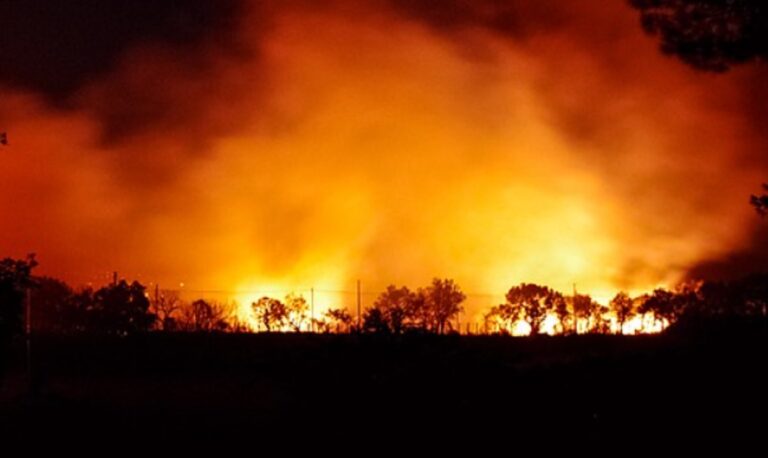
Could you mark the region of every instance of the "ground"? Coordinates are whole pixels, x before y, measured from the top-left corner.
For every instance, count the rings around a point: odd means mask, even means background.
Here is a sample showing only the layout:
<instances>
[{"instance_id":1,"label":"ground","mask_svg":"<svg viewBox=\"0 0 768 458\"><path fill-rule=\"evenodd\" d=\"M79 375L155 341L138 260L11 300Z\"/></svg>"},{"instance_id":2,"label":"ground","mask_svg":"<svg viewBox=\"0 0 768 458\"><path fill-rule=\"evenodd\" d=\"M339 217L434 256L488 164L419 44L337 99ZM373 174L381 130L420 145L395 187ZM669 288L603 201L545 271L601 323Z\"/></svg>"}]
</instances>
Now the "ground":
<instances>
[{"instance_id":1,"label":"ground","mask_svg":"<svg viewBox=\"0 0 768 458\"><path fill-rule=\"evenodd\" d=\"M767 430L768 386L768 333L762 331L719 334L644 336L588 336L517 338L498 336L410 336L398 337L311 335L154 334L124 338L66 337L38 337L32 350L37 393L31 396L24 372L23 345L18 347L0 391L0 431L10 438L45 437L89 442L98 438L136 443L159 440L208 443L243 441L250 444L292 446L307 440L334 449L356 444L409 447L416 442L469 447L497 445L510 451L519 443L543 449L571 444L576 448L624 450L638 444L719 440L747 443L761 441Z\"/></svg>"}]
</instances>

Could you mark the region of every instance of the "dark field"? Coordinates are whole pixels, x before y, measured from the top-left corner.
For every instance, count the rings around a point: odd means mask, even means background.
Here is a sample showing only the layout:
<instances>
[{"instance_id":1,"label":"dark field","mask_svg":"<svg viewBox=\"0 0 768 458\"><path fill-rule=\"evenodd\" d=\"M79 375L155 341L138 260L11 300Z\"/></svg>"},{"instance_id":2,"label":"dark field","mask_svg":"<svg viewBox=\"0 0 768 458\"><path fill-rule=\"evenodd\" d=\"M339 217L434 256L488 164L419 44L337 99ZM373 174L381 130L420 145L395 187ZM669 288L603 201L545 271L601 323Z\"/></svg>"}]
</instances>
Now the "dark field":
<instances>
[{"instance_id":1,"label":"dark field","mask_svg":"<svg viewBox=\"0 0 768 458\"><path fill-rule=\"evenodd\" d=\"M524 443L531 448L558 446L634 448L634 444L652 444L721 441L743 444L762 442L767 435L768 381L768 336L762 328L738 332L638 337L604 336L546 337L532 339L482 336L417 336L397 337L313 335L149 335L127 338L38 338L34 348L37 395L28 395L21 350L17 352L2 386L0 433L17 440L28 437L90 442L94 440L153 441L215 444L243 439L252 444L274 444L276 440L315 441L333 449L358 441L373 447L411 443L465 446Z\"/></svg>"}]
</instances>

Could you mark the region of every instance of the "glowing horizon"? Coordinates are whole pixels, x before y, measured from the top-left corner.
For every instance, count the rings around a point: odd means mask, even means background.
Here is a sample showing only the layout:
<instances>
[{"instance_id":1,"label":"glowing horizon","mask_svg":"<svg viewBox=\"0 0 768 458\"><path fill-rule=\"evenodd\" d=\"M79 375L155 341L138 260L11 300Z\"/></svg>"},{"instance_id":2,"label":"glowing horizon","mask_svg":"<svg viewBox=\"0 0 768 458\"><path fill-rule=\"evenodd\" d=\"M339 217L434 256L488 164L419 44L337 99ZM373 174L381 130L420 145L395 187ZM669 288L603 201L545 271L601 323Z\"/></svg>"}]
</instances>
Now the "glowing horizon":
<instances>
[{"instance_id":1,"label":"glowing horizon","mask_svg":"<svg viewBox=\"0 0 768 458\"><path fill-rule=\"evenodd\" d=\"M3 255L39 254L40 272L80 285L109 279L112 271L143 282L203 291L226 291L243 303L254 300L247 291L310 289L350 292L359 278L370 295L391 284L419 287L434 277L453 278L466 292L502 297L510 287L523 282L543 284L567 293L575 287L604 302L620 290L636 295L683 281L694 267L748 247L758 222L745 200L768 174L768 166L752 156L765 142L748 120L743 84L753 75L746 69L719 76L702 75L658 53L656 42L644 35L628 5L608 6L585 0L556 7L560 15L585 17L519 39L478 25L446 30L380 2L332 2L320 8L293 1L264 13L255 2L250 2L233 27L243 55L230 56L208 42L191 57L151 43L126 50L112 70L79 88L69 108L56 107L34 92L5 87L0 126L9 132L11 146L2 151L0 210L6 228L0 235ZM137 122L140 127L118 139L105 139L113 118ZM489 305L485 298L471 298L466 314L476 320ZM317 296L318 311L336 305L330 297ZM142 110L165 113L144 120ZM269 27L255 27L266 13Z\"/></svg>"}]
</instances>

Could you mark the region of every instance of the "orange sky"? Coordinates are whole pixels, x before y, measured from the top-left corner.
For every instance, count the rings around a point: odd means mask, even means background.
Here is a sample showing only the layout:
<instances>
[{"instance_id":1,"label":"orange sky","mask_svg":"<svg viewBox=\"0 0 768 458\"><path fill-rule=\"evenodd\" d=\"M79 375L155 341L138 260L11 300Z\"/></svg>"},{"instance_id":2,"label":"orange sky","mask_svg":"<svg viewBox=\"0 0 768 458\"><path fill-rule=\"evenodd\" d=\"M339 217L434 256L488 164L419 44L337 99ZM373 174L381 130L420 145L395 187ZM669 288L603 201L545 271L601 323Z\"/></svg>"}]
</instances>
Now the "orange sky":
<instances>
[{"instance_id":1,"label":"orange sky","mask_svg":"<svg viewBox=\"0 0 768 458\"><path fill-rule=\"evenodd\" d=\"M9 131L10 146L0 150L0 255L38 254L41 272L78 284L105 281L115 269L124 277L199 290L251 291L304 289L352 290L358 278L372 292L392 283L420 286L434 276L452 277L473 296L470 313L497 300L513 283L540 282L568 292L573 286L603 298L622 288L636 292L677 282L696 264L748 247L759 220L746 202L768 174L757 152L765 148L753 118L755 69L743 68L725 75L701 74L658 52L656 41L642 33L636 13L620 2L518 2L519 34L498 29L483 21L493 10L466 21L437 18L384 1L350 2L341 0L322 7L295 0L271 8L246 8L237 19L234 51L213 40L192 50L151 43L129 47L111 70L78 88L68 108L57 107L32 90L1 88L0 129Z\"/></svg>"}]
</instances>

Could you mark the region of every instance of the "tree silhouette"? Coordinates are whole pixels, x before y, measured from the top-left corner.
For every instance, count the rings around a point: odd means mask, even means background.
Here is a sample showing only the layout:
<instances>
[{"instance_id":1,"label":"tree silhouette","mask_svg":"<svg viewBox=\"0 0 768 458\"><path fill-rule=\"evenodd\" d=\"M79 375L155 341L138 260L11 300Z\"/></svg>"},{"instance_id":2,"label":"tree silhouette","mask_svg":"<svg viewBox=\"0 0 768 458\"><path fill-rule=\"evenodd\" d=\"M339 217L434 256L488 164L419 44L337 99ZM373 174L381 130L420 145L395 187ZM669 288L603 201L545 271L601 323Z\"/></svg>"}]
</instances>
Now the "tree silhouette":
<instances>
[{"instance_id":1,"label":"tree silhouette","mask_svg":"<svg viewBox=\"0 0 768 458\"><path fill-rule=\"evenodd\" d=\"M158 293L152 302L150 310L157 318L157 326L160 330L167 331L175 331L179 327L178 322L179 311L183 305L177 293L169 291L165 291L161 293Z\"/></svg>"},{"instance_id":2,"label":"tree silhouette","mask_svg":"<svg viewBox=\"0 0 768 458\"><path fill-rule=\"evenodd\" d=\"M150 306L144 286L137 282L129 283L123 280L116 284L104 287L95 292L92 297L93 302L90 308L94 330L110 334L123 335L148 331L153 324L156 318L149 310Z\"/></svg>"},{"instance_id":3,"label":"tree silhouette","mask_svg":"<svg viewBox=\"0 0 768 458\"><path fill-rule=\"evenodd\" d=\"M702 284L699 289L699 293L701 297L699 307L695 310L696 314L703 316L723 316L739 314L742 310L744 301L742 296L742 292L725 282L720 282L710 281Z\"/></svg>"},{"instance_id":4,"label":"tree silhouette","mask_svg":"<svg viewBox=\"0 0 768 458\"><path fill-rule=\"evenodd\" d=\"M252 303L252 309L257 322L265 327L266 331L269 332L282 329L286 322L288 313L285 305L280 301L276 299L268 297L262 297L256 302Z\"/></svg>"},{"instance_id":5,"label":"tree silhouette","mask_svg":"<svg viewBox=\"0 0 768 458\"><path fill-rule=\"evenodd\" d=\"M590 333L595 327L593 320L597 314L597 312L599 305L588 295L578 294L577 292L571 299L574 317L574 322L575 332L578 332L578 326L579 320L587 320L587 329Z\"/></svg>"},{"instance_id":6,"label":"tree silhouette","mask_svg":"<svg viewBox=\"0 0 768 458\"><path fill-rule=\"evenodd\" d=\"M495 329L504 334L509 334L512 330L515 324L519 319L519 315L520 309L505 303L491 308L484 318L486 329L490 326L491 328Z\"/></svg>"},{"instance_id":7,"label":"tree silhouette","mask_svg":"<svg viewBox=\"0 0 768 458\"><path fill-rule=\"evenodd\" d=\"M606 334L610 333L610 322L606 318L606 313L608 312L608 308L594 301L593 300L592 315L591 319L592 325L590 331L594 333Z\"/></svg>"},{"instance_id":8,"label":"tree silhouette","mask_svg":"<svg viewBox=\"0 0 768 458\"><path fill-rule=\"evenodd\" d=\"M387 334L391 333L391 330L385 316L383 311L377 308L368 308L363 315L363 331L368 333L383 334Z\"/></svg>"},{"instance_id":9,"label":"tree silhouette","mask_svg":"<svg viewBox=\"0 0 768 458\"><path fill-rule=\"evenodd\" d=\"M31 303L32 327L36 332L49 333L62 333L67 332L65 316L66 307L73 293L72 289L65 283L59 280L48 277L35 277L32 279L34 286L31 290Z\"/></svg>"},{"instance_id":10,"label":"tree silhouette","mask_svg":"<svg viewBox=\"0 0 768 458\"><path fill-rule=\"evenodd\" d=\"M329 327L334 329L336 333L342 332L342 328L345 332L349 332L353 319L349 312L345 309L328 309L324 315L329 322Z\"/></svg>"},{"instance_id":11,"label":"tree silhouette","mask_svg":"<svg viewBox=\"0 0 768 458\"><path fill-rule=\"evenodd\" d=\"M768 11L763 0L630 0L631 4L640 11L642 25L647 32L661 37L661 51L677 56L695 68L718 72L725 71L738 64L758 60L764 60L768 55Z\"/></svg>"},{"instance_id":12,"label":"tree silhouette","mask_svg":"<svg viewBox=\"0 0 768 458\"><path fill-rule=\"evenodd\" d=\"M22 332L23 328L23 308L25 292L33 286L31 274L32 270L37 264L35 257L32 253L24 260L18 260L7 258L0 261L0 345L7 343L10 338Z\"/></svg>"},{"instance_id":13,"label":"tree silhouette","mask_svg":"<svg viewBox=\"0 0 768 458\"><path fill-rule=\"evenodd\" d=\"M738 284L736 288L742 292L742 299L744 302L745 313L752 316L764 317L768 317L768 275L762 274L754 274L742 279Z\"/></svg>"},{"instance_id":14,"label":"tree silhouette","mask_svg":"<svg viewBox=\"0 0 768 458\"><path fill-rule=\"evenodd\" d=\"M286 319L289 326L296 332L301 332L303 323L307 320L307 314L309 307L306 300L301 295L290 294L285 297Z\"/></svg>"},{"instance_id":15,"label":"tree silhouette","mask_svg":"<svg viewBox=\"0 0 768 458\"><path fill-rule=\"evenodd\" d=\"M512 288L506 293L506 304L500 306L505 316L519 318L526 322L530 327L530 335L534 336L540 333L543 324L548 314L553 313L564 299L561 293L554 291L547 287L534 284L524 283L520 285Z\"/></svg>"},{"instance_id":16,"label":"tree silhouette","mask_svg":"<svg viewBox=\"0 0 768 458\"><path fill-rule=\"evenodd\" d=\"M432 330L434 325L433 314L430 303L427 297L428 291L423 288L419 288L416 292L411 295L407 313L411 320L413 328L418 330L421 332L428 332Z\"/></svg>"},{"instance_id":17,"label":"tree silhouette","mask_svg":"<svg viewBox=\"0 0 768 458\"><path fill-rule=\"evenodd\" d=\"M618 333L622 334L626 322L633 317L635 313L634 302L625 292L618 292L610 302L610 308L616 317L618 328Z\"/></svg>"},{"instance_id":18,"label":"tree silhouette","mask_svg":"<svg viewBox=\"0 0 768 458\"><path fill-rule=\"evenodd\" d=\"M695 298L692 293L687 291L677 294L673 292L662 289L656 289L653 293L645 298L639 309L642 314L650 313L654 316L656 320L662 323L662 328L666 328L670 324L674 323L685 311L691 304Z\"/></svg>"},{"instance_id":19,"label":"tree silhouette","mask_svg":"<svg viewBox=\"0 0 768 458\"><path fill-rule=\"evenodd\" d=\"M466 299L466 297L452 279L441 279L435 278L430 286L425 289L425 294L426 302L432 322L431 329L439 334L444 334L447 330L452 329L451 320L457 316L463 309L460 304Z\"/></svg>"},{"instance_id":20,"label":"tree silhouette","mask_svg":"<svg viewBox=\"0 0 768 458\"><path fill-rule=\"evenodd\" d=\"M568 302L564 296L560 296L559 300L556 301L554 308L554 312L558 319L558 324L560 328L560 332L563 334L569 333L571 329L575 334L576 332L575 319L571 309L569 306Z\"/></svg>"},{"instance_id":21,"label":"tree silhouette","mask_svg":"<svg viewBox=\"0 0 768 458\"><path fill-rule=\"evenodd\" d=\"M177 321L178 327L183 330L191 332L223 332L229 329L229 320L231 312L227 307L221 304L213 302L208 302L202 299L199 299L189 304L181 306L179 317Z\"/></svg>"},{"instance_id":22,"label":"tree silhouette","mask_svg":"<svg viewBox=\"0 0 768 458\"><path fill-rule=\"evenodd\" d=\"M99 321L96 317L97 312L94 301L94 292L92 288L87 288L72 294L68 299L64 305L61 312L61 330L66 333L81 333L98 332Z\"/></svg>"},{"instance_id":23,"label":"tree silhouette","mask_svg":"<svg viewBox=\"0 0 768 458\"><path fill-rule=\"evenodd\" d=\"M763 194L759 195L751 195L750 202L757 212L761 216L765 217L768 212L768 194ZM763 184L764 191L768 191L768 184Z\"/></svg>"},{"instance_id":24,"label":"tree silhouette","mask_svg":"<svg viewBox=\"0 0 768 458\"><path fill-rule=\"evenodd\" d=\"M412 314L416 312L413 306L414 298L414 294L406 287L397 288L392 284L375 300L373 307L381 311L383 318L387 323L391 331L396 334L401 334L412 319Z\"/></svg>"}]
</instances>

